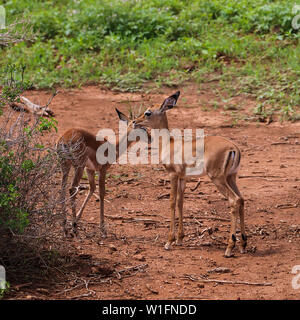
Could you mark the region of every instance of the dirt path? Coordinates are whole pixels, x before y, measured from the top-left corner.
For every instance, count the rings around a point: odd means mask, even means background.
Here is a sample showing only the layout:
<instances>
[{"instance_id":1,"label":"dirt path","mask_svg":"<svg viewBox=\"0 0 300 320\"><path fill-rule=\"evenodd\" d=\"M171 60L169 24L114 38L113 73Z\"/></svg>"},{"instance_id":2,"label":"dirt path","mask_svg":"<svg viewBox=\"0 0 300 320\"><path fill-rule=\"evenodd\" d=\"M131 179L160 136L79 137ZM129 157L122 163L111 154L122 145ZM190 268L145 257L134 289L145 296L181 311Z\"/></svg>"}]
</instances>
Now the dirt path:
<instances>
[{"instance_id":1,"label":"dirt path","mask_svg":"<svg viewBox=\"0 0 300 320\"><path fill-rule=\"evenodd\" d=\"M195 192L189 190L196 182L188 183L184 207L186 237L183 246L165 252L163 245L167 239L169 212L169 199L158 200L158 196L169 192L168 176L159 166L112 166L107 183L106 216L108 227L108 239L100 239L97 234L99 204L94 198L88 205L83 218L85 224L81 225L81 239L72 240L79 253L88 260L83 266L82 274L91 278L88 286L82 285L69 291L54 291L44 295L40 293L39 298L52 299L78 298L86 299L300 299L300 291L292 288L291 282L294 275L290 273L294 265L300 265L300 123L284 123L274 122L269 124L239 120L234 127L231 112L221 109L206 111L202 106L208 106L214 99L214 92L207 87L198 92L196 85L189 85L180 90L182 94L177 108L169 112L169 127L186 128L204 128L206 134L223 136L232 139L240 146L243 156L238 184L245 199L246 226L249 237L247 254L241 255L236 249L234 258L227 259L223 256L229 230L229 208L227 202L216 190L208 178L203 178L203 183ZM140 106L162 101L166 96L176 90L167 89L155 94L114 93L94 87L64 91L55 98L51 106L55 113L60 133L71 127L80 127L95 133L102 128L117 129L118 121L114 106L126 113L129 105ZM241 96L234 100L243 113L251 114L254 102ZM199 281L209 279L268 284L264 286L244 284L234 284ZM42 92L30 92L28 97L37 102L45 102L47 94ZM89 226L86 234L82 231L84 226ZM26 293L21 291L19 297L24 298ZM211 227L210 232L204 230Z\"/></svg>"}]
</instances>

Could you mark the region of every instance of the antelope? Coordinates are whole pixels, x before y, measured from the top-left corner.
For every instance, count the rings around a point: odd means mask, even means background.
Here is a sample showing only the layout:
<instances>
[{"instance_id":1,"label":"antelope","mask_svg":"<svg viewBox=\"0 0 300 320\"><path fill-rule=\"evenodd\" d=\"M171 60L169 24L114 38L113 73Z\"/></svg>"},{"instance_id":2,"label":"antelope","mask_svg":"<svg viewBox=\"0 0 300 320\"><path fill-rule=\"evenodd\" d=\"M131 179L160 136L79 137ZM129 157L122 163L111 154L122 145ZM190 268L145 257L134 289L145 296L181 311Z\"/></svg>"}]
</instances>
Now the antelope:
<instances>
[{"instance_id":1,"label":"antelope","mask_svg":"<svg viewBox=\"0 0 300 320\"><path fill-rule=\"evenodd\" d=\"M83 213L85 207L96 190L95 177L95 172L99 172L99 180L100 220L100 232L103 237L107 236L104 220L104 208L105 186L106 174L111 164L107 163L102 165L97 162L96 153L98 149L106 140L102 141L98 141L95 135L83 129L77 128L71 128L64 133L58 140L56 146L58 155L59 155L62 174L61 189L61 209L63 217L63 229L66 236L68 235L67 225L66 198L66 194L67 182L70 170L73 166L75 172L71 186L69 190L72 213L72 230L71 235L77 235L77 224ZM77 214L75 200L80 181L83 175L84 169L86 169L89 183L89 191ZM128 140L128 136L131 131L137 128L144 129L135 123L116 108L119 119L127 123L127 135L117 142L116 147L116 159L120 158L119 146L124 140L122 139L127 139L127 149L133 141Z\"/></svg>"},{"instance_id":2,"label":"antelope","mask_svg":"<svg viewBox=\"0 0 300 320\"><path fill-rule=\"evenodd\" d=\"M230 234L225 252L225 257L229 257L234 256L232 252L235 246L236 240L236 234L237 220L239 215L241 229L240 252L244 254L247 243L247 237L245 232L244 215L244 200L236 184L236 179L240 164L241 158L241 153L238 147L232 142L220 136L204 136L204 159L203 172L197 176L202 176L207 175L215 185L221 194L227 198L231 207L231 225ZM171 188L170 193L170 222L168 240L165 245L165 249L169 249L176 239L176 244L181 245L184 237L183 222L183 203L187 177L186 173L187 163L183 160L182 164L175 163L173 157L168 164L163 164L170 177ZM180 94L179 91L164 100L161 106L149 107L141 116L134 120L134 123L153 129L165 129L169 132L168 121L166 111L172 109L176 104ZM179 216L177 238L175 238L175 218L176 202ZM174 139L168 132L169 140L170 150L174 149ZM160 142L159 150L161 158L164 158L162 147L164 142ZM193 147L196 144L193 137Z\"/></svg>"}]
</instances>

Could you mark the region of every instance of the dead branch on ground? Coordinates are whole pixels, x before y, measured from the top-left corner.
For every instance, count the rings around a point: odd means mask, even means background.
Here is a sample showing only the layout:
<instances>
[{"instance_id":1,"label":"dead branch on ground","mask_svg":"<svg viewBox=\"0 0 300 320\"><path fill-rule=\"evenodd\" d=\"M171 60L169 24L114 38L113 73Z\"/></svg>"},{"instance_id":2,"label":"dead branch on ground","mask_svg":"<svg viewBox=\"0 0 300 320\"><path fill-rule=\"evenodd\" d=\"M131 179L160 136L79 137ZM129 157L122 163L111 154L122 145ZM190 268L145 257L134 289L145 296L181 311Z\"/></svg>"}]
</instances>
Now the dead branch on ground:
<instances>
[{"instance_id":1,"label":"dead branch on ground","mask_svg":"<svg viewBox=\"0 0 300 320\"><path fill-rule=\"evenodd\" d=\"M20 96L19 102L14 101L16 102L9 103L10 107L17 111L23 111L31 113L40 116L53 117L54 113L49 107L53 99L59 92L60 91L55 91L49 99L45 106L41 106L32 102L27 98L23 96Z\"/></svg>"}]
</instances>

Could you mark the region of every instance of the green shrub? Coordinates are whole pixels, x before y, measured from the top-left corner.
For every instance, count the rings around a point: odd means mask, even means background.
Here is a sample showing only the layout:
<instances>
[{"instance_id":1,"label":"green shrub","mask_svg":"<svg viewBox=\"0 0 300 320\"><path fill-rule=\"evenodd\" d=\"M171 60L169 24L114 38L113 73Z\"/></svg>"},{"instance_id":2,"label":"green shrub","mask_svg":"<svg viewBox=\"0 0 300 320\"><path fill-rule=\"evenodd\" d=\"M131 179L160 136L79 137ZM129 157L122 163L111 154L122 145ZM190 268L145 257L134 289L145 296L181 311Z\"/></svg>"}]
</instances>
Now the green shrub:
<instances>
[{"instance_id":1,"label":"green shrub","mask_svg":"<svg viewBox=\"0 0 300 320\"><path fill-rule=\"evenodd\" d=\"M0 229L10 229L14 232L23 232L29 221L38 212L51 213L51 209L55 208L55 188L51 188L58 166L57 156L55 150L50 147L45 146L41 139L44 132L48 132L56 128L56 121L52 119L36 118L32 121L23 113L17 117L14 116L15 111L6 107L0 118ZM15 66L11 66L5 71L8 71L0 98L3 107L5 103L18 101L19 96L27 85L23 82L23 73L26 68L22 68L20 81L15 79L16 71Z\"/></svg>"}]
</instances>

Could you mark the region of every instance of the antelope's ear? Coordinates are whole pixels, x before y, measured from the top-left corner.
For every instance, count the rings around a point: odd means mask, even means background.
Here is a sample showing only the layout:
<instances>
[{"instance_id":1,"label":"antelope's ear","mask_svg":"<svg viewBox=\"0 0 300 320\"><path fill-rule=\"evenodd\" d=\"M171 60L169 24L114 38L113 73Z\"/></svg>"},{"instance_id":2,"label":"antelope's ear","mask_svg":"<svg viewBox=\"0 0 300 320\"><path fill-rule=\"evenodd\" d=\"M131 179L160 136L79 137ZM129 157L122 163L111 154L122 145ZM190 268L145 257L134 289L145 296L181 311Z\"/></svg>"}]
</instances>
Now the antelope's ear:
<instances>
[{"instance_id":1,"label":"antelope's ear","mask_svg":"<svg viewBox=\"0 0 300 320\"><path fill-rule=\"evenodd\" d=\"M164 112L174 107L176 104L180 94L180 91L177 91L176 93L172 95L165 99L159 110L162 112Z\"/></svg>"},{"instance_id":2,"label":"antelope's ear","mask_svg":"<svg viewBox=\"0 0 300 320\"><path fill-rule=\"evenodd\" d=\"M129 118L124 114L121 112L116 108L115 109L116 111L120 120L123 121L125 121L127 123L129 122Z\"/></svg>"}]
</instances>

